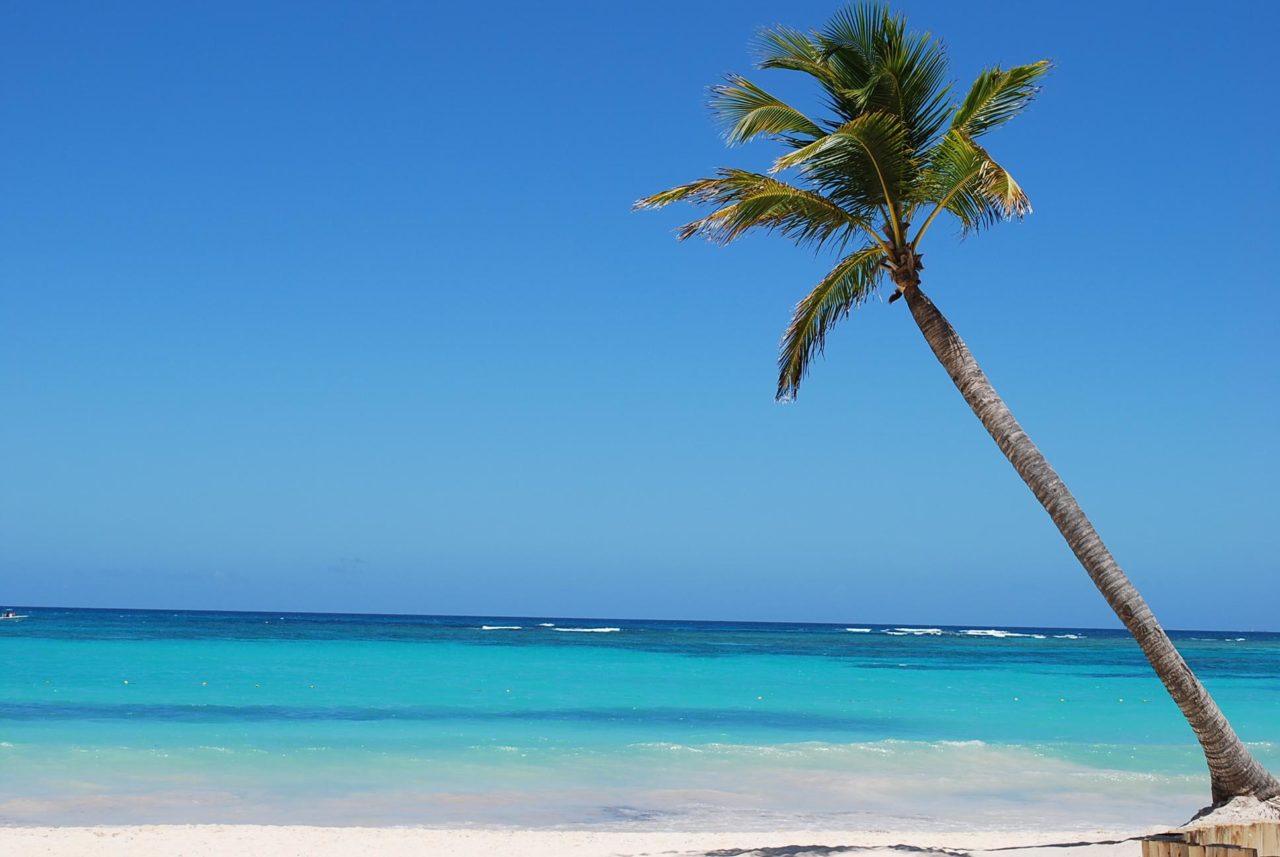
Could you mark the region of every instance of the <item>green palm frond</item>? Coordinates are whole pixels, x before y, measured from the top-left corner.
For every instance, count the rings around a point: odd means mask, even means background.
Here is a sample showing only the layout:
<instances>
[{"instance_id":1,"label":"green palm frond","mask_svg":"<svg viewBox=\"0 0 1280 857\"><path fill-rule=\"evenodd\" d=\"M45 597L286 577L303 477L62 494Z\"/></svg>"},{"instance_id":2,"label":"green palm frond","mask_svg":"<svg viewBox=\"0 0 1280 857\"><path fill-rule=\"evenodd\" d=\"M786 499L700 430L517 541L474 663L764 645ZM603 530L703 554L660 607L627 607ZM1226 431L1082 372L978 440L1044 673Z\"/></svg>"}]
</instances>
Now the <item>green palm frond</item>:
<instances>
[{"instance_id":1,"label":"green palm frond","mask_svg":"<svg viewBox=\"0 0 1280 857\"><path fill-rule=\"evenodd\" d=\"M913 149L920 151L932 140L942 127L950 111L947 57L941 43L926 33L913 36L903 35L886 50L883 62L886 70L887 100L897 105L896 113L910 129L910 138Z\"/></svg>"},{"instance_id":2,"label":"green palm frond","mask_svg":"<svg viewBox=\"0 0 1280 857\"><path fill-rule=\"evenodd\" d=\"M788 135L800 135L811 138L823 136L823 130L805 115L738 75L729 75L727 83L712 87L711 108L728 127L727 140L732 145L746 142L761 134L777 137Z\"/></svg>"},{"instance_id":3,"label":"green palm frond","mask_svg":"<svg viewBox=\"0 0 1280 857\"><path fill-rule=\"evenodd\" d=\"M835 49L846 49L854 51L868 64L873 63L878 50L895 36L893 29L901 23L901 19L893 17L885 4L876 2L853 5L837 10L819 34L828 53Z\"/></svg>"},{"instance_id":4,"label":"green palm frond","mask_svg":"<svg viewBox=\"0 0 1280 857\"><path fill-rule=\"evenodd\" d=\"M777 172L793 167L801 167L805 175L835 199L842 201L846 198L861 201L863 206L882 207L886 217L896 224L898 206L909 190L916 167L911 151L906 128L896 116L884 113L868 113L844 124L831 133L776 160L770 172Z\"/></svg>"},{"instance_id":5,"label":"green palm frond","mask_svg":"<svg viewBox=\"0 0 1280 857\"><path fill-rule=\"evenodd\" d=\"M838 321L846 316L857 306L873 295L884 272L882 264L885 255L879 246L869 246L843 258L795 308L792 319L782 339L779 360L779 375L776 397L780 400L794 399L813 359L824 351L826 335Z\"/></svg>"},{"instance_id":6,"label":"green palm frond","mask_svg":"<svg viewBox=\"0 0 1280 857\"><path fill-rule=\"evenodd\" d=\"M687 201L718 206L711 214L687 224L679 230L678 237L683 240L700 235L717 243L728 244L752 229L777 232L800 244L820 246L832 241L844 246L858 231L869 231L871 226L866 220L846 210L822 194L794 186L766 175L733 169L720 169L716 177L703 179L637 201L635 208L658 208L677 201Z\"/></svg>"},{"instance_id":7,"label":"green palm frond","mask_svg":"<svg viewBox=\"0 0 1280 857\"><path fill-rule=\"evenodd\" d=\"M907 129L912 148L918 151L926 147L942 127L949 112L947 74L948 62L942 44L928 33L911 34L907 31L905 18L891 14L886 6L864 5L839 11L819 36L826 64L833 70L838 86L833 93L839 112L851 119L865 112L884 112L897 116Z\"/></svg>"},{"instance_id":8,"label":"green palm frond","mask_svg":"<svg viewBox=\"0 0 1280 857\"><path fill-rule=\"evenodd\" d=\"M821 46L806 33L787 27L777 26L761 30L757 41L758 67L762 69L781 69L806 72L827 85L835 86L833 72L824 64Z\"/></svg>"},{"instance_id":9,"label":"green palm frond","mask_svg":"<svg viewBox=\"0 0 1280 857\"><path fill-rule=\"evenodd\" d=\"M939 211L946 210L958 219L965 234L1001 221L1023 216L1031 211L1029 199L1011 175L993 159L989 153L966 134L954 130L948 132L933 150L919 185L920 202L933 202L936 207L923 224L913 243L918 243Z\"/></svg>"},{"instance_id":10,"label":"green palm frond","mask_svg":"<svg viewBox=\"0 0 1280 857\"><path fill-rule=\"evenodd\" d=\"M1051 64L1046 59L1038 62L1003 70L998 67L986 70L979 75L953 117L951 127L972 137L976 137L1016 116L1029 105L1039 90L1037 81L1050 70Z\"/></svg>"},{"instance_id":11,"label":"green palm frond","mask_svg":"<svg viewBox=\"0 0 1280 857\"><path fill-rule=\"evenodd\" d=\"M1025 191L976 139L1023 111L1036 94L1049 62L983 71L959 105L948 81L947 60L942 43L930 34L908 31L905 19L877 1L852 5L837 13L822 30L804 31L778 26L761 31L757 44L760 68L801 71L815 80L828 109L821 115L804 114L741 76L713 88L712 107L726 127L730 145L765 136L786 147L766 174L724 168L712 176L647 197L635 205L654 209L680 200L708 206L711 213L680 228L680 239L700 236L726 244L753 230L776 232L802 245L864 248L843 258L797 307L782 342L777 397L792 399L832 325L873 294L882 277L892 276L902 295L919 285L919 242L943 212L956 218L965 234L1031 211ZM773 177L791 168L790 183Z\"/></svg>"},{"instance_id":12,"label":"green palm frond","mask_svg":"<svg viewBox=\"0 0 1280 857\"><path fill-rule=\"evenodd\" d=\"M836 85L832 91L837 111L850 120L868 110L875 91L875 84L880 76L876 61L877 48L888 41L885 25L889 22L886 10L880 6L868 4L839 10L818 36L823 63L831 70Z\"/></svg>"}]
</instances>

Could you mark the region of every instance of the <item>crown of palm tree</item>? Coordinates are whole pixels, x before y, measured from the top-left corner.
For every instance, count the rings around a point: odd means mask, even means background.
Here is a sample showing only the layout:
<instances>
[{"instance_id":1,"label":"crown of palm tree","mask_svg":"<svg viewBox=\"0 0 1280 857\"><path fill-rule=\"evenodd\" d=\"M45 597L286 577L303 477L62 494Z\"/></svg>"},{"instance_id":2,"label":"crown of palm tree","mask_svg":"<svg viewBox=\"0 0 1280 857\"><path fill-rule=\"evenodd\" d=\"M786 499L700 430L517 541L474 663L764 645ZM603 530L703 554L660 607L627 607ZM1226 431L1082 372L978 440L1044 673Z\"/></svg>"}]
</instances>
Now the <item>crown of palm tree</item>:
<instances>
[{"instance_id":1,"label":"crown of palm tree","mask_svg":"<svg viewBox=\"0 0 1280 857\"><path fill-rule=\"evenodd\" d=\"M681 200L713 206L711 213L680 228L681 240L699 235L726 245L751 230L774 231L802 245L838 247L842 258L796 307L781 344L777 398L791 400L834 324L875 293L886 274L897 284L890 301L918 282L920 240L943 210L956 218L966 233L1031 211L1024 191L977 141L984 134L1021 113L1038 91L1037 81L1050 69L1047 61L981 72L960 104L953 101L944 46L930 34L907 32L904 18L879 5L860 5L839 11L822 30L808 33L779 26L761 32L759 68L801 71L818 81L831 115L825 118L808 117L739 75L713 88L712 106L732 146L765 136L789 149L765 173L723 168L717 174L641 199L636 208L657 208ZM790 169L797 177L789 183L776 176Z\"/></svg>"}]
</instances>

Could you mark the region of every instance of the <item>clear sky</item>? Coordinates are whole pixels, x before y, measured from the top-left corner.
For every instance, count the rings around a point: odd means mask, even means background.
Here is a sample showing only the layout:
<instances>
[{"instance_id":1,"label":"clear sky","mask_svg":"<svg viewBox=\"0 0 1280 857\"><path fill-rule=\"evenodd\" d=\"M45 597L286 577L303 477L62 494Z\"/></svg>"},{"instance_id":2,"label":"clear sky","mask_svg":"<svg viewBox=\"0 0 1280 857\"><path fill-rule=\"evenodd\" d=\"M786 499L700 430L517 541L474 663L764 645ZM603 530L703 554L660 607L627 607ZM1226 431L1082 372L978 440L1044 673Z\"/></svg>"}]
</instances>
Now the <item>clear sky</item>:
<instances>
[{"instance_id":1,"label":"clear sky","mask_svg":"<svg viewBox=\"0 0 1280 857\"><path fill-rule=\"evenodd\" d=\"M672 239L689 210L631 213L634 199L729 164L761 168L775 153L766 143L726 151L705 107L706 88L728 70L750 71L749 42L761 24L821 25L835 1L362 3L4 3L0 22L0 598L15 604L935 623L1115 625L1060 537L936 364L902 304L871 303L842 324L794 405L773 403L775 348L792 306L831 261L765 236L727 248ZM946 39L962 87L985 65L1053 59L1057 67L1030 113L987 139L1034 201L1032 217L960 243L950 227L930 233L925 284L1169 627L1277 629L1277 451L1276 132L1274 47L1280 4L911 2L896 7ZM762 71L755 80L801 102L816 100L797 77Z\"/></svg>"}]
</instances>

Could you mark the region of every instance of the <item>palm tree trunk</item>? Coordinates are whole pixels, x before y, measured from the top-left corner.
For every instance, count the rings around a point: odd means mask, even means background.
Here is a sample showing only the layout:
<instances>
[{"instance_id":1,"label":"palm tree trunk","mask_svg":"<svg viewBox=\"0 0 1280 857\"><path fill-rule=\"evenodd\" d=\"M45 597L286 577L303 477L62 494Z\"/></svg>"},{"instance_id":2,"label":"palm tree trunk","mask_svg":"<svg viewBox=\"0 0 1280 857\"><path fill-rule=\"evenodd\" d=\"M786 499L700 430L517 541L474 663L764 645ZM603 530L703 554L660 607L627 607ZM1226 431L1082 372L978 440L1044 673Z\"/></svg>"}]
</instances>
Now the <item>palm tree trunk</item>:
<instances>
[{"instance_id":1,"label":"palm tree trunk","mask_svg":"<svg viewBox=\"0 0 1280 857\"><path fill-rule=\"evenodd\" d=\"M1204 751L1210 774L1213 803L1218 804L1242 794L1265 799L1280 795L1280 782L1263 768L1242 743L1212 698L1184 661L1146 603L1109 552L1071 493L1001 400L969 350L940 311L918 287L918 281L902 283L907 305L927 342L981 422L1048 513L1103 596L1137 642L1194 731Z\"/></svg>"}]
</instances>

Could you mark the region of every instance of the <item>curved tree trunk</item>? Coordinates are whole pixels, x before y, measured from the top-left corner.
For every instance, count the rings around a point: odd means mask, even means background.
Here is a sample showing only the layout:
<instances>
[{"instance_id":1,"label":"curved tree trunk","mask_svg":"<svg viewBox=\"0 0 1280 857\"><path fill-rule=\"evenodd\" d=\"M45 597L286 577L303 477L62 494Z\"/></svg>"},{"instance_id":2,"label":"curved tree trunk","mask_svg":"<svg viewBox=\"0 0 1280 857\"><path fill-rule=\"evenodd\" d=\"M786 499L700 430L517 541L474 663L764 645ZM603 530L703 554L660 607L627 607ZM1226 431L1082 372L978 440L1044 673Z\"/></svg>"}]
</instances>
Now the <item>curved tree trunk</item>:
<instances>
[{"instance_id":1,"label":"curved tree trunk","mask_svg":"<svg viewBox=\"0 0 1280 857\"><path fill-rule=\"evenodd\" d=\"M932 350L979 419L1050 516L1105 599L1131 633L1196 734L1203 749L1211 777L1212 799L1216 805L1241 794L1265 799L1280 795L1280 781L1267 772L1245 747L1205 688L1191 671L1144 600L1111 555L1067 487L1015 419L952 326L918 286L918 279L909 275L899 284L913 317Z\"/></svg>"}]
</instances>

